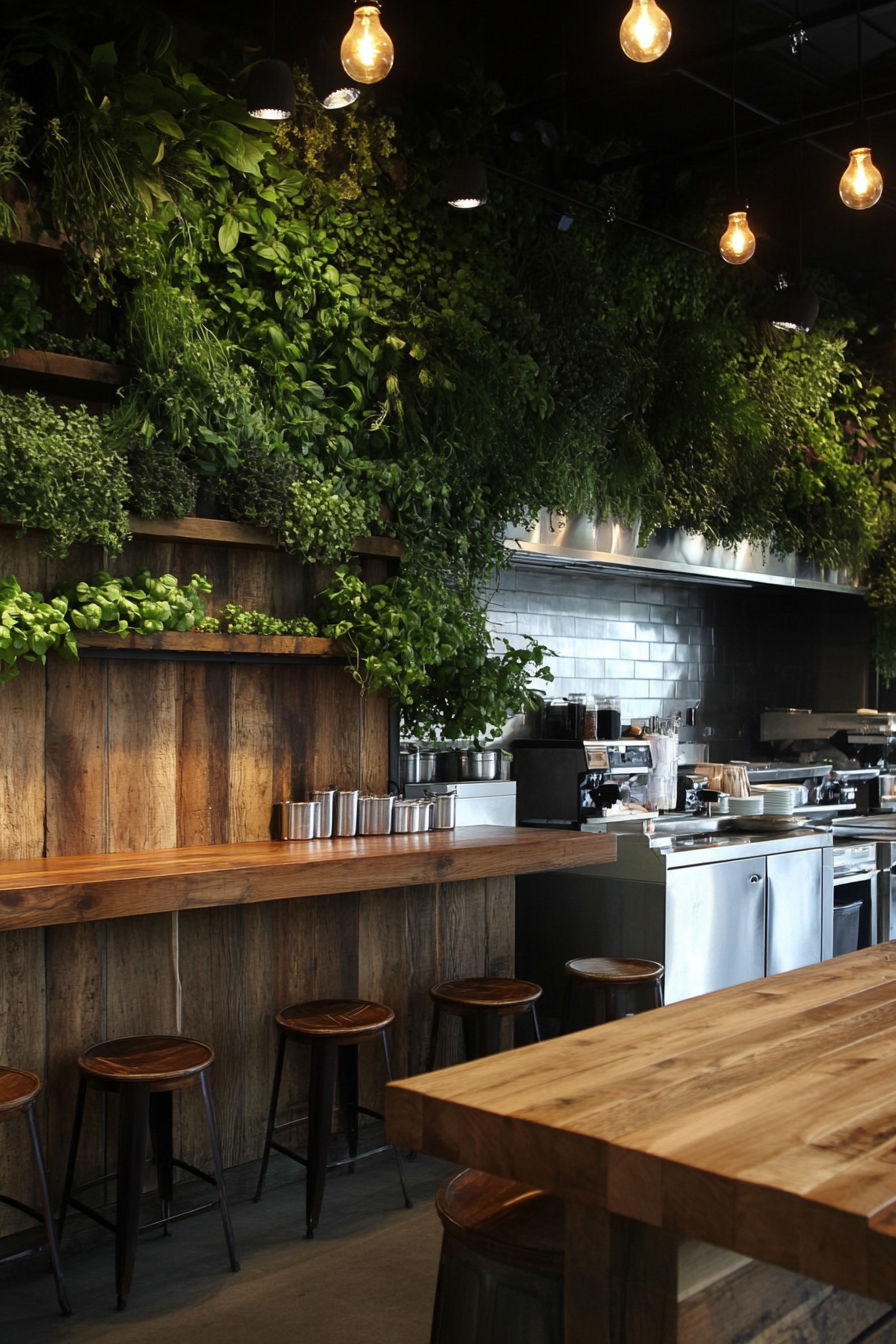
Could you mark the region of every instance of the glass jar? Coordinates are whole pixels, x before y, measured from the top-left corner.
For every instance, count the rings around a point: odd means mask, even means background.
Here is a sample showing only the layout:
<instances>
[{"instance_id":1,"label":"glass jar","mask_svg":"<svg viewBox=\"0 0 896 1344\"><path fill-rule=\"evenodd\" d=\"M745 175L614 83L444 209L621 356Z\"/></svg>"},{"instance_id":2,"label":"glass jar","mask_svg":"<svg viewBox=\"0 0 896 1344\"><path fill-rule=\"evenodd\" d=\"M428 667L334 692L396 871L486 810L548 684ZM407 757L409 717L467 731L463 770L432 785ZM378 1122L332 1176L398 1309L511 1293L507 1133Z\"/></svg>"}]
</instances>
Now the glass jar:
<instances>
[{"instance_id":1,"label":"glass jar","mask_svg":"<svg viewBox=\"0 0 896 1344\"><path fill-rule=\"evenodd\" d=\"M596 735L599 740L608 741L617 741L621 735L621 707L620 700L615 697L599 697L596 701Z\"/></svg>"}]
</instances>

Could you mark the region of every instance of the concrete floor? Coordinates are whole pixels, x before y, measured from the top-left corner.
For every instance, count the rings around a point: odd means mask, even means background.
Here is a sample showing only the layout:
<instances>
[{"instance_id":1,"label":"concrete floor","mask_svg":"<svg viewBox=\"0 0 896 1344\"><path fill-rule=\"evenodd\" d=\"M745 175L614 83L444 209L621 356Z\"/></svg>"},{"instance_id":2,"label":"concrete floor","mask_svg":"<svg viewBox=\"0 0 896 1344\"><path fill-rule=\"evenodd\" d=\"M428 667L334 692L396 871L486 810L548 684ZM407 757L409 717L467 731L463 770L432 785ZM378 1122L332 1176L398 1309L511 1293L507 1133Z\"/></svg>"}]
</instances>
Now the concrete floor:
<instances>
[{"instance_id":1,"label":"concrete floor","mask_svg":"<svg viewBox=\"0 0 896 1344\"><path fill-rule=\"evenodd\" d=\"M433 1197L452 1167L421 1155L406 1167L414 1209L404 1209L392 1154L385 1153L360 1164L353 1175L338 1171L329 1175L320 1229L312 1243L303 1236L304 1180L267 1192L262 1203L239 1202L231 1209L242 1271L230 1273L217 1210L176 1226L169 1240L154 1234L140 1240L132 1290L125 1313L115 1312L114 1251L111 1235L102 1246L65 1257L64 1266L74 1315L66 1320L58 1314L51 1277L44 1271L45 1258L32 1257L9 1266L0 1282L0 1336L11 1344L83 1344L114 1339L118 1344L295 1344L300 1339L320 1344L428 1344L441 1234Z\"/></svg>"}]
</instances>

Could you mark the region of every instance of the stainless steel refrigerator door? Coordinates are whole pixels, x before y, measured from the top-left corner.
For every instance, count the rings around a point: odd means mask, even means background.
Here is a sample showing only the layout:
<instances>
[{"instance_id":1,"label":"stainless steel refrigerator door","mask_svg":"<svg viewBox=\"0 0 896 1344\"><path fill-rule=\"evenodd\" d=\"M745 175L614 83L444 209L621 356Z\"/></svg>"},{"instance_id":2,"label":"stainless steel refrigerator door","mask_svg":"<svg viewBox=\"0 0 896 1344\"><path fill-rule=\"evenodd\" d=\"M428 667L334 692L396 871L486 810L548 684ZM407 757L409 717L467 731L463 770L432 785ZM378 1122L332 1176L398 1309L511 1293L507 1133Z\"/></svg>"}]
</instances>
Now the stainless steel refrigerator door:
<instances>
[{"instance_id":1,"label":"stainless steel refrigerator door","mask_svg":"<svg viewBox=\"0 0 896 1344\"><path fill-rule=\"evenodd\" d=\"M771 975L816 963L822 959L822 851L813 849L767 856L768 901L767 916L767 951L766 974Z\"/></svg>"},{"instance_id":2,"label":"stainless steel refrigerator door","mask_svg":"<svg viewBox=\"0 0 896 1344\"><path fill-rule=\"evenodd\" d=\"M765 973L766 861L764 857L670 869L666 887L666 1002L670 1003L762 977Z\"/></svg>"}]
</instances>

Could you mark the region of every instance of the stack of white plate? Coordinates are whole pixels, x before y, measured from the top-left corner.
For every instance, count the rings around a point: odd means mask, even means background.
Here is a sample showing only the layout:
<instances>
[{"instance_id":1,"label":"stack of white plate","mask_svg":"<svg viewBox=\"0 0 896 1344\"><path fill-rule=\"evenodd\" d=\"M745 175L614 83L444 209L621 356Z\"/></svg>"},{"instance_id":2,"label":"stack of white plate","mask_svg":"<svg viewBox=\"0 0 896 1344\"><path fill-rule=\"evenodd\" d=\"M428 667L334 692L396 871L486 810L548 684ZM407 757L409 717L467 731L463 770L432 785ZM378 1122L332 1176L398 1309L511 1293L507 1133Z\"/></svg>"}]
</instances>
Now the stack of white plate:
<instances>
[{"instance_id":1,"label":"stack of white plate","mask_svg":"<svg viewBox=\"0 0 896 1344\"><path fill-rule=\"evenodd\" d=\"M740 816L749 817L762 815L765 808L765 797L761 794L756 794L746 798L736 797L729 797L729 813L734 816Z\"/></svg>"},{"instance_id":2,"label":"stack of white plate","mask_svg":"<svg viewBox=\"0 0 896 1344\"><path fill-rule=\"evenodd\" d=\"M760 786L760 791L764 797L765 801L764 811L766 815L785 816L792 816L801 794L801 790L781 785Z\"/></svg>"}]
</instances>

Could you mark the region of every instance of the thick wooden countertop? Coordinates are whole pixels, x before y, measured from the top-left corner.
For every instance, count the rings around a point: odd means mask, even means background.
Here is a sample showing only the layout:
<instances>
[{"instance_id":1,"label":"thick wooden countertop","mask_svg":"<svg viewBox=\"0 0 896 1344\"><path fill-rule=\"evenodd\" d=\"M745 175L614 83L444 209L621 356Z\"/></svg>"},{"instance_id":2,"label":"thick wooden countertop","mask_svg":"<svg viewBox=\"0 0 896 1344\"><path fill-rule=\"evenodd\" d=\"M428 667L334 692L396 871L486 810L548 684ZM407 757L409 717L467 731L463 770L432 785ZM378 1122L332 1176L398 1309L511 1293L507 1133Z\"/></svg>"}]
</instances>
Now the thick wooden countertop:
<instances>
[{"instance_id":1,"label":"thick wooden countertop","mask_svg":"<svg viewBox=\"0 0 896 1344\"><path fill-rule=\"evenodd\" d=\"M896 945L892 942L526 1048L389 1085L386 1105L387 1141L558 1193L568 1201L754 1257L850 1291L896 1304Z\"/></svg>"},{"instance_id":2,"label":"thick wooden countertop","mask_svg":"<svg viewBox=\"0 0 896 1344\"><path fill-rule=\"evenodd\" d=\"M0 929L33 927L196 908L531 873L615 859L616 836L531 829L482 826L418 834L362 837L304 842L265 842L215 845L142 852L0 862Z\"/></svg>"}]
</instances>

